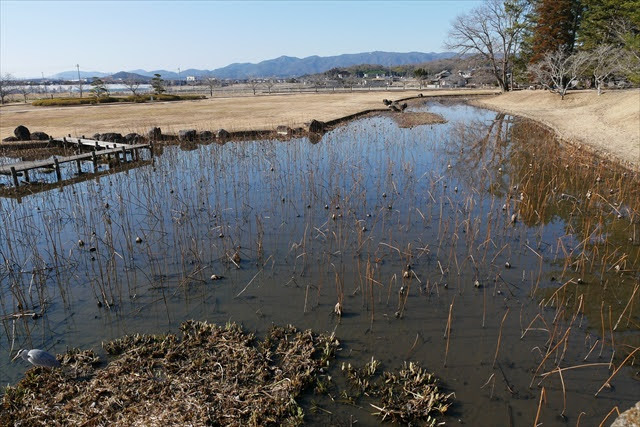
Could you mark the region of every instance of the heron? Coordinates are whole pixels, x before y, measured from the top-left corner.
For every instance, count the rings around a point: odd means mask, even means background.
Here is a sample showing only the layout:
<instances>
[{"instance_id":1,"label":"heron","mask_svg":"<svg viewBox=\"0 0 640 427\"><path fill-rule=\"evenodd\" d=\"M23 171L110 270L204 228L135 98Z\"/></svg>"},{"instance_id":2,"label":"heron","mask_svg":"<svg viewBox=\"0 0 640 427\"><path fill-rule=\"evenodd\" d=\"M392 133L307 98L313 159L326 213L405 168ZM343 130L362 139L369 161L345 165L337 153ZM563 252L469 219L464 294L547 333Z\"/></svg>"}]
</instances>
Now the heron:
<instances>
[{"instance_id":1,"label":"heron","mask_svg":"<svg viewBox=\"0 0 640 427\"><path fill-rule=\"evenodd\" d=\"M19 357L21 357L35 366L40 366L50 368L56 368L61 366L59 361L51 354L45 351L38 349L33 349L29 350L21 349L12 360L12 362Z\"/></svg>"}]
</instances>

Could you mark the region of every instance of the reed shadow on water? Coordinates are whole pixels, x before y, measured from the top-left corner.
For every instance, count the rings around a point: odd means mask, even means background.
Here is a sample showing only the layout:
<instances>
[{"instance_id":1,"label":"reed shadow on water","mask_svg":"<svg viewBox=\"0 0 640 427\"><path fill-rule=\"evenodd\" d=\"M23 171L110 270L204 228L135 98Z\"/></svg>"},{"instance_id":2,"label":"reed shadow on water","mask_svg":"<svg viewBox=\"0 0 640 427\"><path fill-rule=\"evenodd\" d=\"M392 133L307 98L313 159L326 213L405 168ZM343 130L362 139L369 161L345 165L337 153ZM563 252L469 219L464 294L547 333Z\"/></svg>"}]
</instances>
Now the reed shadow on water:
<instances>
[{"instance_id":1,"label":"reed shadow on water","mask_svg":"<svg viewBox=\"0 0 640 427\"><path fill-rule=\"evenodd\" d=\"M342 363L362 367L376 359L384 369L399 369L405 361L418 363L441 378L443 389L456 395L444 421L460 420L472 425L596 424L635 403L638 384L636 358L640 340L640 180L637 174L557 141L551 133L532 122L458 103L416 101L408 111L438 113L448 122L401 129L390 116L365 117L333 130L314 145L304 138L284 142L256 141L165 148L152 164L16 200L0 198L0 256L0 314L4 333L0 336L1 383L16 383L26 366L7 363L18 348L40 348L59 353L74 347L99 349L101 342L127 334L175 331L187 319L223 324L231 320L264 337L271 325L293 325L335 335L341 343L326 391L302 397L306 423L377 424L375 401L355 389L338 369Z\"/></svg>"}]
</instances>

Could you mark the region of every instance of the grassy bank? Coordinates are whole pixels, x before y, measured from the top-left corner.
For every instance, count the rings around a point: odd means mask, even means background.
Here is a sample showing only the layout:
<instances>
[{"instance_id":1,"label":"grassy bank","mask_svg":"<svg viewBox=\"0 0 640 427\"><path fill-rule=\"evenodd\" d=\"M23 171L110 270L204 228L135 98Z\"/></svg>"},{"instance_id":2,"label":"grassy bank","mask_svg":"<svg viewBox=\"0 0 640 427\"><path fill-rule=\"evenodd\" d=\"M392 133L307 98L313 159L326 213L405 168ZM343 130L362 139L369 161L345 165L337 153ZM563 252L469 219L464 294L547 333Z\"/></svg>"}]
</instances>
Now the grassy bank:
<instances>
[{"instance_id":1,"label":"grassy bank","mask_svg":"<svg viewBox=\"0 0 640 427\"><path fill-rule=\"evenodd\" d=\"M583 146L602 155L609 156L622 163L635 169L640 170L640 95L640 89L608 91L599 96L596 91L580 91L570 92L563 100L557 95L541 90L531 91L529 90L507 93L495 97L473 100L476 105L525 117L541 122L551 128L565 141Z\"/></svg>"}]
</instances>

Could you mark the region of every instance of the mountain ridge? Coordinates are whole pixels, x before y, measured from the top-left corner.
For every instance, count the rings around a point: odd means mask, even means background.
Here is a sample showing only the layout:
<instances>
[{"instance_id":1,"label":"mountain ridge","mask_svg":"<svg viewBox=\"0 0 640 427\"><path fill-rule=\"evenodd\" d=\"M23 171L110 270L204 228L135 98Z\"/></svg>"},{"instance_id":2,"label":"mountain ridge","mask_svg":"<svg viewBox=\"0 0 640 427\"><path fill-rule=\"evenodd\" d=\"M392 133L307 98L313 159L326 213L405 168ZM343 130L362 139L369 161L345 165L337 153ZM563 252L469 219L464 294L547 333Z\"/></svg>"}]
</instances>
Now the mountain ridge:
<instances>
[{"instance_id":1,"label":"mountain ridge","mask_svg":"<svg viewBox=\"0 0 640 427\"><path fill-rule=\"evenodd\" d=\"M150 77L157 73L165 79L185 78L189 76L211 76L223 79L270 78L280 78L297 77L309 74L315 74L324 72L333 68L337 68L368 64L388 67L422 63L456 56L454 52L396 52L375 51L331 56L320 56L316 55L300 58L285 55L255 63L233 63L223 67L211 70L204 70L191 68L183 70L179 73L166 70L156 70L150 71L139 69L109 73L94 71L79 71L82 78L98 77L102 78L121 73L130 73ZM77 79L77 70L58 73L49 77L70 80Z\"/></svg>"}]
</instances>

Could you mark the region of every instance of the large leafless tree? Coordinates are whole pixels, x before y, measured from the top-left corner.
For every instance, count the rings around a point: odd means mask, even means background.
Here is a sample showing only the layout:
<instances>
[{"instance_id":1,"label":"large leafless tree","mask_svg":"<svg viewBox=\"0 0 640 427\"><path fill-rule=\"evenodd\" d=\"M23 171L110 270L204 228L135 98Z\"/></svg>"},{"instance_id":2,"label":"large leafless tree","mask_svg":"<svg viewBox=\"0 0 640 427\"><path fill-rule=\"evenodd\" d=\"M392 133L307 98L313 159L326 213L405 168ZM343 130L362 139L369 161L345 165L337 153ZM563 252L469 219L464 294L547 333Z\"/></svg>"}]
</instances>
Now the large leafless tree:
<instances>
[{"instance_id":1,"label":"large leafless tree","mask_svg":"<svg viewBox=\"0 0 640 427\"><path fill-rule=\"evenodd\" d=\"M568 54L565 49L561 48L554 51L548 52L544 55L543 59L536 63L529 66L528 70L535 80L552 92L559 94L563 100L567 92L577 81L580 76L584 74L590 62L590 56L588 52L581 51L573 54Z\"/></svg>"},{"instance_id":2,"label":"large leafless tree","mask_svg":"<svg viewBox=\"0 0 640 427\"><path fill-rule=\"evenodd\" d=\"M621 70L620 64L623 54L621 49L609 44L604 44L598 46L589 53L592 72L599 96L600 94L601 96L603 83L613 74Z\"/></svg>"},{"instance_id":3,"label":"large leafless tree","mask_svg":"<svg viewBox=\"0 0 640 427\"><path fill-rule=\"evenodd\" d=\"M13 93L14 85L14 78L11 74L7 73L0 76L0 104L4 104L6 98L9 94Z\"/></svg>"},{"instance_id":4,"label":"large leafless tree","mask_svg":"<svg viewBox=\"0 0 640 427\"><path fill-rule=\"evenodd\" d=\"M132 76L123 80L123 84L128 90L132 92L133 96L135 97L137 96L137 92L141 84L140 81L133 76Z\"/></svg>"},{"instance_id":5,"label":"large leafless tree","mask_svg":"<svg viewBox=\"0 0 640 427\"><path fill-rule=\"evenodd\" d=\"M513 68L513 61L519 47L525 26L526 17L531 5L528 0L486 0L483 4L467 13L456 18L449 33L449 39L446 44L447 48L466 54L468 53L481 55L490 65L498 85L504 92L510 88L508 78Z\"/></svg>"},{"instance_id":6,"label":"large leafless tree","mask_svg":"<svg viewBox=\"0 0 640 427\"><path fill-rule=\"evenodd\" d=\"M203 81L205 85L209 88L210 92L210 96L213 97L213 92L215 88L221 85L221 82L215 77L211 75L208 75L203 77Z\"/></svg>"}]
</instances>

